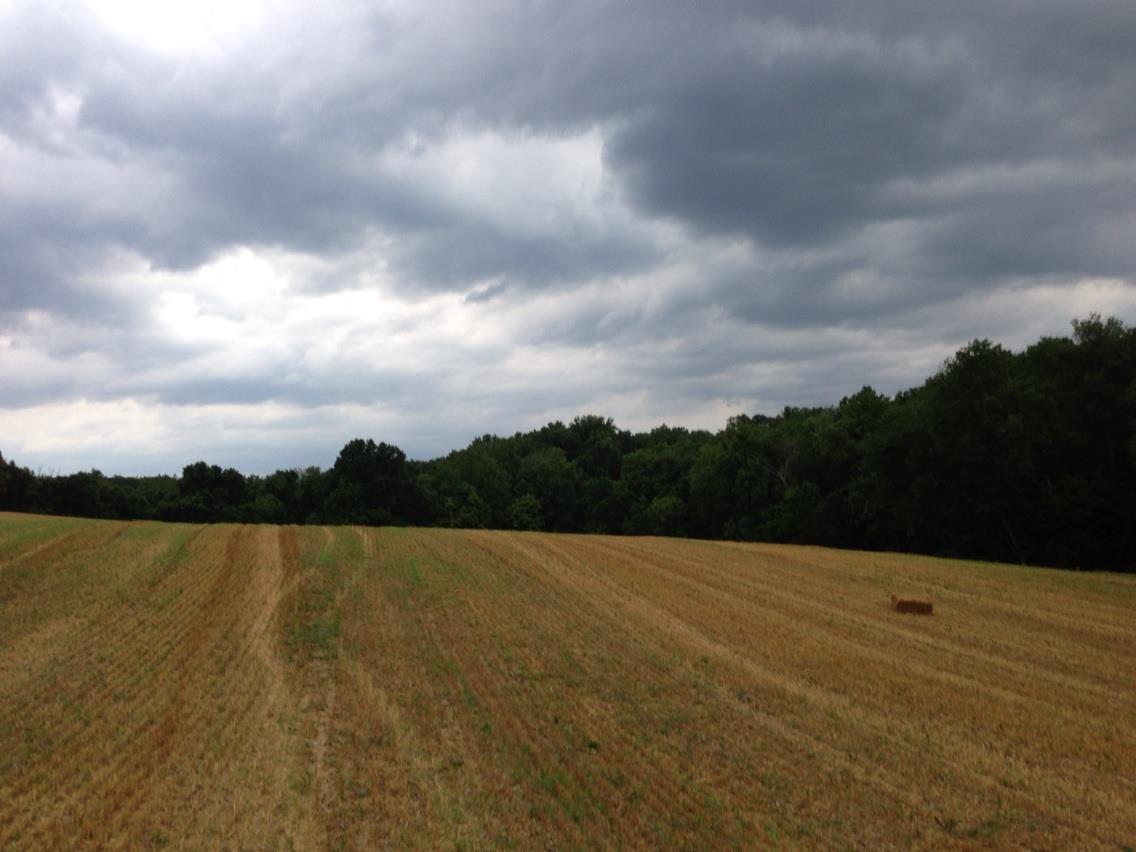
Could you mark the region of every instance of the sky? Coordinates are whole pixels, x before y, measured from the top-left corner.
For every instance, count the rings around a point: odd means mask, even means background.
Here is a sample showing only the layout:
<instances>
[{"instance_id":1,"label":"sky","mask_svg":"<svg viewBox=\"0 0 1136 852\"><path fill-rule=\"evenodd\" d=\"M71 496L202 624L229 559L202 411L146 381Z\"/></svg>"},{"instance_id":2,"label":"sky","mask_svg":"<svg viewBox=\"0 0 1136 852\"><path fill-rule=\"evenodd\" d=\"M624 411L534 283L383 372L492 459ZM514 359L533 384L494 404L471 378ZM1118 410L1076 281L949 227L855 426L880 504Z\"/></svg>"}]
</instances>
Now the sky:
<instances>
[{"instance_id":1,"label":"sky","mask_svg":"<svg viewBox=\"0 0 1136 852\"><path fill-rule=\"evenodd\" d=\"M644 430L663 424L719 430L733 414L776 413L787 405L830 405L867 384L888 395L919 384L967 341L985 337L1017 350L1094 312L1136 323L1136 8L1127 0L669 2L500 2L0 0L0 454L41 472L172 473L199 459L253 473L331 463L352 437L382 439L420 460L442 455L485 433L508 434L588 413L611 417L621 428Z\"/></svg>"}]
</instances>

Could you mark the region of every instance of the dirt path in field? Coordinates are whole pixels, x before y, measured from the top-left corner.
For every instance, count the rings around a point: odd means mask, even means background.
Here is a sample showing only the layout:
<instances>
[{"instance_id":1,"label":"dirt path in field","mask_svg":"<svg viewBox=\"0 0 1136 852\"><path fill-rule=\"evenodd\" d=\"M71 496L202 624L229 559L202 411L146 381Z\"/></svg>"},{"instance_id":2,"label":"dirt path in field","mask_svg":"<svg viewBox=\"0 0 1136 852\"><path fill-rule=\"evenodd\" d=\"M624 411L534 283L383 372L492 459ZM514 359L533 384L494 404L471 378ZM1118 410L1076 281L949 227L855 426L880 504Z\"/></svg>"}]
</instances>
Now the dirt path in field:
<instances>
[{"instance_id":1,"label":"dirt path in field","mask_svg":"<svg viewBox=\"0 0 1136 852\"><path fill-rule=\"evenodd\" d=\"M325 819L334 811L338 798L336 774L332 765L334 757L330 750L341 672L337 669L343 665L338 650L331 661L321 661L315 665L316 693L308 697L307 702L318 709L314 738L311 743L317 799L317 819ZM375 552L373 531L355 527L354 532L360 542L365 560L371 559ZM357 568L354 573L336 595L332 606L336 610L340 610L346 595L353 584L358 581L359 572ZM331 530L326 527L322 529L325 546L330 547L334 544L334 537Z\"/></svg>"},{"instance_id":2,"label":"dirt path in field","mask_svg":"<svg viewBox=\"0 0 1136 852\"><path fill-rule=\"evenodd\" d=\"M340 834L337 824L343 800L341 763L342 731L343 723L340 690L344 678L353 678L351 662L344 653L342 636L335 635L326 647L322 647L309 658L304 655L313 652L301 648L293 661L294 671L300 685L298 708L304 721L306 765L306 808L302 835L305 848L335 848ZM340 619L345 600L358 580L362 570L361 564L354 564L345 575L332 578L327 573L330 566L324 562L328 555L345 549L350 552L353 538L357 538L363 563L374 555L374 542L371 530L322 527L306 542L309 549L318 541L319 545L305 554L297 581L298 585L308 584L331 596L318 619Z\"/></svg>"},{"instance_id":3,"label":"dirt path in field","mask_svg":"<svg viewBox=\"0 0 1136 852\"><path fill-rule=\"evenodd\" d=\"M284 553L285 529L278 532L266 529L258 538L258 552L257 567L250 582L251 602L254 608L249 634L251 651L264 666L268 673L265 701L274 709L288 700L285 664L280 652L279 621L280 605L289 585L295 584L295 577L286 577Z\"/></svg>"},{"instance_id":4,"label":"dirt path in field","mask_svg":"<svg viewBox=\"0 0 1136 852\"><path fill-rule=\"evenodd\" d=\"M331 722L334 717L337 688L333 672L326 670L321 672L319 678L323 687L323 693L319 700L320 709L318 713L315 736L312 743L316 796L317 817L321 822L330 813L334 805L336 796L335 778L329 763L329 751Z\"/></svg>"},{"instance_id":5,"label":"dirt path in field","mask_svg":"<svg viewBox=\"0 0 1136 852\"><path fill-rule=\"evenodd\" d=\"M263 666L266 678L259 702L259 715L264 727L279 735L274 745L286 752L296 750L289 742L280 722L294 714L295 699L288 682L286 663L282 655L281 603L297 582L295 567L286 560L287 529L259 528L257 540L257 556L249 590L249 601L253 614L248 635L248 650ZM295 770L282 754L266 762L271 778L269 786L277 803L286 801Z\"/></svg>"}]
</instances>

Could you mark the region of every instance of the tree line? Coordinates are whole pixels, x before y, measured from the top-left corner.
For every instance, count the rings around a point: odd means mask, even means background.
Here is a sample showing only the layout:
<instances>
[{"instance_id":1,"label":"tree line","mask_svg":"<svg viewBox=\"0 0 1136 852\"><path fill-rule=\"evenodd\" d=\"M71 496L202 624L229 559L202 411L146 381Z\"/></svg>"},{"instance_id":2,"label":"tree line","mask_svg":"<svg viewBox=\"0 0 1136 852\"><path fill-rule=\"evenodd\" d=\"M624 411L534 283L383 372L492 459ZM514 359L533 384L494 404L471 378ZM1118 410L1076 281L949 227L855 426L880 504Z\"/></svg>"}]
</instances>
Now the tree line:
<instances>
[{"instance_id":1,"label":"tree line","mask_svg":"<svg viewBox=\"0 0 1136 852\"><path fill-rule=\"evenodd\" d=\"M776 416L735 415L719 433L663 426L641 434L621 430L610 419L590 414L509 437L486 435L447 455L430 461L409 460L397 446L356 438L343 447L331 469L280 470L268 476L248 476L201 461L185 467L180 476L108 477L95 470L63 476L38 475L0 457L0 508L90 517L176 521L410 525L726 538L893 550L1085 569L1136 571L1136 327L1095 315L1073 323L1072 336L1043 338L1018 354L983 339L963 347L922 385L888 398L867 386L830 407L787 408Z\"/></svg>"}]
</instances>

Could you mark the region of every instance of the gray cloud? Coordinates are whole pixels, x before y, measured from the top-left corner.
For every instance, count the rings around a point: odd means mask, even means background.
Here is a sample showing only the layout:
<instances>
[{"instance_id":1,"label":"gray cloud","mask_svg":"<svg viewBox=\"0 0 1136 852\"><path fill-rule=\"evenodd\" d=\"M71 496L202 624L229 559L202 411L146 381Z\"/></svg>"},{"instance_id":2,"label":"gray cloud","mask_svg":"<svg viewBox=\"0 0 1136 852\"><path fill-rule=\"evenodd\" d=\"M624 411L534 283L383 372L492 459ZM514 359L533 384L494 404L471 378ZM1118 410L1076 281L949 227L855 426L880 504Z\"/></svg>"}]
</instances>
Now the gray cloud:
<instances>
[{"instance_id":1,"label":"gray cloud","mask_svg":"<svg viewBox=\"0 0 1136 852\"><path fill-rule=\"evenodd\" d=\"M368 156L412 134L428 143L470 126L558 134L605 127L605 162L625 195L644 215L677 219L699 233L743 235L764 246L816 247L875 222L926 217L935 229L946 208L967 208L980 230L994 217L1006 222L1003 252L989 252L994 275L1027 249L1038 208L1035 197L965 198L891 193L895 181L919 184L962 171L1055 158L1074 180L1105 155L1131 163L1135 122L1124 98L1136 82L1136 32L1122 6L983 4L947 15L904 12L889 4L863 5L854 13L817 4L745 5L716 12L675 7L662 16L642 3L551 6L435 7L407 21L379 15L358 22L332 8L333 27L306 29L310 14L267 34L282 43L265 49L262 64L241 57L222 67L169 66L98 35L81 16L44 25L38 12L26 14L20 49L5 66L5 131L26 139L53 86L83 90L79 124L91 138L83 153L144 161L169 187L146 208L94 217L92 237L124 242L161 266L190 269L232 243L280 245L314 253L345 250L368 228L379 227L400 238L396 259L406 277L436 288L498 277L533 283L643 268L653 261L651 246L599 234L531 240L481 221L394 175L368 167ZM1085 218L1115 214L1062 197L1045 230L1065 240L1079 261L1055 271L1103 275L1134 259L1129 254L1102 265ZM325 43L354 23L357 33L340 44ZM1019 272L1033 275L1045 259L1034 256ZM66 46L30 55L27 43Z\"/></svg>"},{"instance_id":2,"label":"gray cloud","mask_svg":"<svg viewBox=\"0 0 1136 852\"><path fill-rule=\"evenodd\" d=\"M0 373L5 411L66 400L149 399L156 405L287 404L310 410L382 402L433 413L413 426L453 441L467 432L438 428L435 397L464 398L466 416L510 430L549 411L640 394L643 412L706 411L719 402L834 401L831 394L875 379L890 389L927 367L927 339L948 348L987 328L973 307L1006 294L1051 294L1005 328L1061 330L1072 316L1044 317L1047 310L1132 309L1121 295L1136 283L1136 165L1136 18L1124 0L958 3L954 4L779 2L691 5L595 1L568 4L440 3L411 8L296 3L219 50L164 54L109 31L81 4L10 3L0 15L0 335L3 359L32 367ZM254 305L227 306L224 290L198 283L200 269L244 247L278 258L290 277L263 307L283 319L274 349ZM328 316L327 338L343 335L342 351L313 362L321 334L295 331L297 306L356 292L378 292L407 315L394 324L380 302ZM509 370L511 347L561 353L609 372L571 382ZM194 297L179 321L217 326L181 336L162 311L170 291ZM415 342L369 355L367 335ZM1112 290L1084 283L1114 278Z\"/></svg>"}]
</instances>

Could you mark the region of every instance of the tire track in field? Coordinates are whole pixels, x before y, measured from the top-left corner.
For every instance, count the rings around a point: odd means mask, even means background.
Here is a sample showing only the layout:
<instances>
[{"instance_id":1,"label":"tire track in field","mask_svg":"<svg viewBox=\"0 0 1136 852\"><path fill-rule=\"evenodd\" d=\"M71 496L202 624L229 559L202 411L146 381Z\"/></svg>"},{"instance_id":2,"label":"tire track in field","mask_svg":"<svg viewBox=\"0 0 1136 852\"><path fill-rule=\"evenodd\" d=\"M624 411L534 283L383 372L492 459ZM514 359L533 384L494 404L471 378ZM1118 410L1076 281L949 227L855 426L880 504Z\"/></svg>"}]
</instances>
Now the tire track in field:
<instances>
[{"instance_id":1,"label":"tire track in field","mask_svg":"<svg viewBox=\"0 0 1136 852\"><path fill-rule=\"evenodd\" d=\"M404 660L408 653L390 654L388 649L399 645L385 640L393 626L391 615L385 611L362 622L345 614L344 637L353 647L352 657L341 660L341 699L337 704L343 731L336 730L344 748L337 754L336 768L346 784L354 788L356 806L366 808L371 818L348 828L351 838L345 845L356 848L396 848L399 843L398 827L404 829L411 821L411 809L405 805L407 786L404 766L397 756L406 751L418 752L417 744L408 742L413 733L402 722L400 706L391 699L386 688L392 685L388 678L381 685L376 679L398 660ZM378 590L364 580L368 608L379 608ZM375 571L370 571L367 579L373 579ZM340 820L342 813L329 818ZM330 830L324 829L324 839Z\"/></svg>"},{"instance_id":2,"label":"tire track in field","mask_svg":"<svg viewBox=\"0 0 1136 852\"><path fill-rule=\"evenodd\" d=\"M343 711L340 700L340 688L350 668L343 654L343 616L346 598L356 587L373 546L370 530L345 527L321 527L306 534L308 548L297 548L297 605L303 607L311 604L298 599L308 597L328 597L318 613L308 613L320 621L335 620L335 634L322 640L326 645L316 653L301 647L294 651L299 658L298 684L299 710L305 728L304 739L307 812L304 819L304 833L316 847L332 847L340 845L343 831L339 814L343 799L339 723ZM297 609L292 617L304 619Z\"/></svg>"},{"instance_id":3,"label":"tire track in field","mask_svg":"<svg viewBox=\"0 0 1136 852\"><path fill-rule=\"evenodd\" d=\"M164 835L181 830L187 838L219 832L235 845L244 845L254 838L281 838L280 826L272 820L272 812L284 803L289 768L283 757L290 751L276 715L287 711L286 695L274 662L274 620L282 592L283 570L277 533L267 528L237 528L227 531L223 569L207 590L204 600L190 615L190 628L173 664L177 675L176 700L165 707L160 725L153 730L150 748L163 756L148 768L151 780L144 795L131 800L130 810L151 814L158 803L175 815L125 820L114 827L121 836L156 830ZM210 777L208 786L185 786L185 777Z\"/></svg>"}]
</instances>

